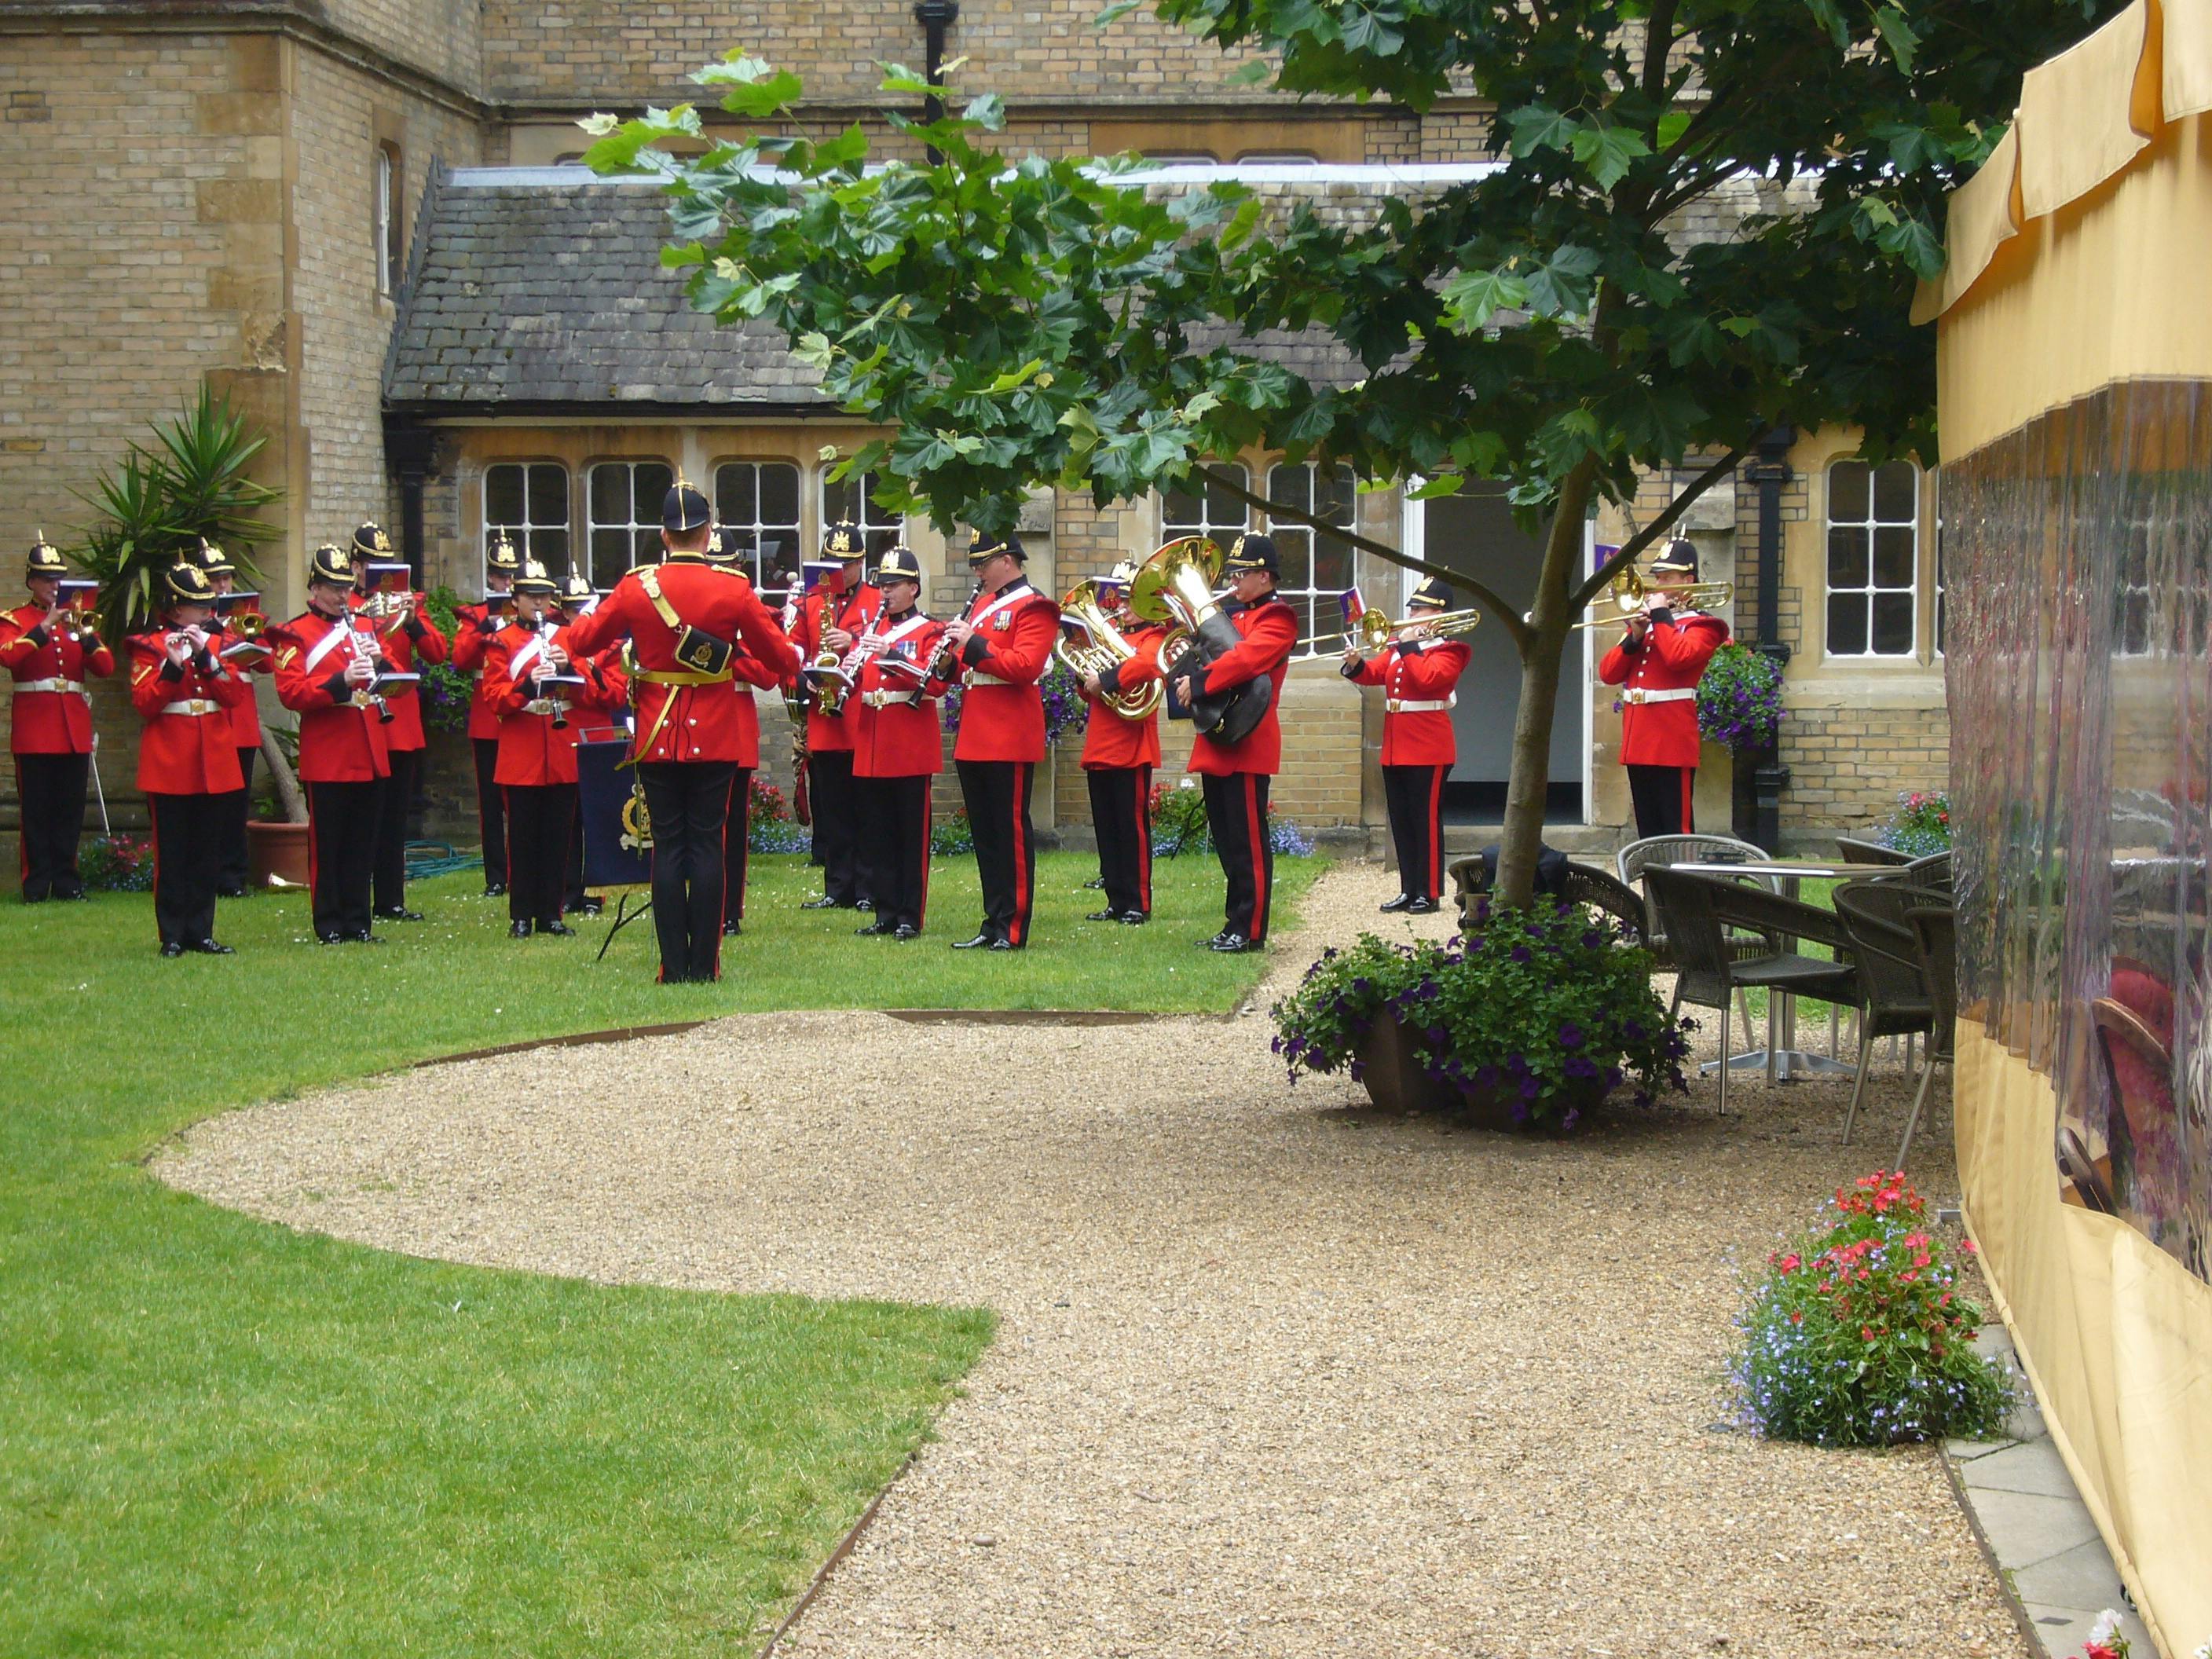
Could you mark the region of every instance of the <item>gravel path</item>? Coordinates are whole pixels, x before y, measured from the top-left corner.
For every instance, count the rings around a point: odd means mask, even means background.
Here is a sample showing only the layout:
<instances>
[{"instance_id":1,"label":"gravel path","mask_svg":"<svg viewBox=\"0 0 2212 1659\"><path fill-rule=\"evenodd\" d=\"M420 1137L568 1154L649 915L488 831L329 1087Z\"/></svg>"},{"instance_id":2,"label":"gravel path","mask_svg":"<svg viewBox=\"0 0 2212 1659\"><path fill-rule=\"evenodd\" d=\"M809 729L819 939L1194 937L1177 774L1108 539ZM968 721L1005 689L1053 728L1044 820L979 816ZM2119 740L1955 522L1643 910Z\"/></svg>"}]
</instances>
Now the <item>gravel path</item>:
<instances>
[{"instance_id":1,"label":"gravel path","mask_svg":"<svg viewBox=\"0 0 2212 1659\"><path fill-rule=\"evenodd\" d=\"M1717 1123L1708 1080L1683 1109L1607 1121L1573 1142L1526 1141L1378 1115L1339 1079L1285 1091L1261 1017L1070 1029L909 1024L879 1016L787 1014L731 1019L684 1036L447 1066L210 1121L160 1169L176 1185L268 1218L407 1252L616 1280L992 1305L1001 1333L862 1541L780 1650L816 1656L1775 1655L2025 1653L1933 1452L1823 1453L1717 1430L1737 1261L1758 1257L1832 1187L1887 1158L1902 1122L1901 1078L1885 1078L1857 1146L1838 1144L1847 1085L1744 1085ZM1325 878L1272 963L1278 982L1365 926L1392 884L1371 866ZM1916 1175L1932 1194L1956 1190L1942 1131Z\"/></svg>"}]
</instances>

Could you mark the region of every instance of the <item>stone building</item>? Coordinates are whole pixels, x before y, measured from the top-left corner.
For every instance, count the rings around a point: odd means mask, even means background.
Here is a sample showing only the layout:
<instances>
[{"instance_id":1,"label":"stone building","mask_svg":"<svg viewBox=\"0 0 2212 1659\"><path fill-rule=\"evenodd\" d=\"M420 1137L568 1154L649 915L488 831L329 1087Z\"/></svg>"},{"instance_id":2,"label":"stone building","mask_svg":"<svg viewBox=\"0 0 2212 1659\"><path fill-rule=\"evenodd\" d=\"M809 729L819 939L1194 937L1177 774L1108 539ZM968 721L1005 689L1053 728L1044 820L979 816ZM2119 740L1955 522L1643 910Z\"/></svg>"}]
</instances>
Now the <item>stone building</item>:
<instances>
[{"instance_id":1,"label":"stone building","mask_svg":"<svg viewBox=\"0 0 2212 1659\"><path fill-rule=\"evenodd\" d=\"M653 540L653 506L672 468L710 485L727 523L750 532L769 588L830 517L859 517L886 539L898 532L854 485L830 486L821 453L867 435L828 406L771 333L712 329L657 266L665 221L653 192L578 170L581 115L687 99L690 69L738 45L805 76L807 124L882 125L876 60L923 61L923 9L836 1L767 9L745 33L702 8L441 0L182 0L163 6L0 0L6 74L0 207L0 550L10 562L39 527L63 541L99 471L204 381L226 392L269 433L264 476L285 488L284 538L265 575L275 607L295 605L302 549L380 515L434 583L477 592L485 536L499 527L557 564L583 559L603 584ZM1752 632L1762 562L1771 568L1771 637L1790 646L1784 834L1802 842L1880 819L1901 789L1941 786L1946 751L1934 482L1906 465L1869 475L1844 432L1803 434L1709 495L1690 520L1714 574L1735 566L1738 633ZM967 82L1006 94L1009 149L1084 155L1138 149L1163 161L1355 201L1435 185L1482 159L1486 111L1464 99L1419 115L1385 105L1304 104L1226 82L1234 62L1139 14L1098 32L1092 0L963 0L943 43ZM1287 690L1283 813L1343 840L1372 839L1381 823L1376 696L1346 686L1326 653L1298 666ZM1358 530L1526 590L1526 546L1495 495L1419 503L1255 454L1236 459L1275 495L1356 514ZM1097 510L1042 491L1024 517L1039 586L1063 587L1184 529L1258 527L1237 504L1174 496ZM1552 807L1562 845L1611 846L1629 817L1611 696L1585 669L1563 688ZM1502 633L1486 630L1462 693L1452 808L1470 842L1500 809L1516 672ZM1293 526L1276 526L1319 631L1347 581L1395 609L1401 573ZM127 823L132 720L112 690L99 699L111 797ZM907 526L945 609L965 598L965 574L921 525ZM1084 839L1084 794L1071 754L1058 769L1054 809L1063 838ZM459 769L433 767L433 822L465 829ZM1710 753L1699 822L1728 823L1729 762ZM1283 341L1303 373L1328 371L1309 346ZM1674 481L1652 478L1637 513L1663 504ZM1606 515L1591 541L1617 541L1626 522ZM1169 726L1170 772L1188 738Z\"/></svg>"}]
</instances>

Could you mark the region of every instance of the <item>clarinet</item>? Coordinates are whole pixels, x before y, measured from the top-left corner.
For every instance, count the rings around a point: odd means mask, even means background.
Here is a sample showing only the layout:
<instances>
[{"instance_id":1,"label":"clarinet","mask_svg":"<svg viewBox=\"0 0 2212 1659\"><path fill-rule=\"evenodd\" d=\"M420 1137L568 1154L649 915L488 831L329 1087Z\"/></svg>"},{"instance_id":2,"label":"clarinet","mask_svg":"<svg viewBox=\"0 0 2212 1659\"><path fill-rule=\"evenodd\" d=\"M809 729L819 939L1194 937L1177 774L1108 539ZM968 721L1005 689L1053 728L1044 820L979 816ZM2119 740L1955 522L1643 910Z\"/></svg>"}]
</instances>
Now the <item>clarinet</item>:
<instances>
[{"instance_id":1,"label":"clarinet","mask_svg":"<svg viewBox=\"0 0 2212 1659\"><path fill-rule=\"evenodd\" d=\"M928 678L948 682L952 681L961 670L957 652L948 643L942 647L930 666ZM964 623L971 619L978 600L983 596L983 586L979 581L963 607L958 620Z\"/></svg>"},{"instance_id":2,"label":"clarinet","mask_svg":"<svg viewBox=\"0 0 2212 1659\"><path fill-rule=\"evenodd\" d=\"M556 730L565 730L568 724L567 714L568 705L559 694L550 687L544 688L544 694L552 704L550 726ZM542 653L552 646L558 626L549 620L541 619L538 628L538 635L541 642L541 660L547 660Z\"/></svg>"},{"instance_id":3,"label":"clarinet","mask_svg":"<svg viewBox=\"0 0 2212 1659\"><path fill-rule=\"evenodd\" d=\"M373 668L379 653L374 627L364 626L362 613L348 610L344 623L351 636L349 642L355 653L369 661ZM390 724L395 718L385 697L374 689L374 683L372 679L368 693L370 704L375 710L380 724ZM367 641L367 649L363 649L364 638Z\"/></svg>"}]
</instances>

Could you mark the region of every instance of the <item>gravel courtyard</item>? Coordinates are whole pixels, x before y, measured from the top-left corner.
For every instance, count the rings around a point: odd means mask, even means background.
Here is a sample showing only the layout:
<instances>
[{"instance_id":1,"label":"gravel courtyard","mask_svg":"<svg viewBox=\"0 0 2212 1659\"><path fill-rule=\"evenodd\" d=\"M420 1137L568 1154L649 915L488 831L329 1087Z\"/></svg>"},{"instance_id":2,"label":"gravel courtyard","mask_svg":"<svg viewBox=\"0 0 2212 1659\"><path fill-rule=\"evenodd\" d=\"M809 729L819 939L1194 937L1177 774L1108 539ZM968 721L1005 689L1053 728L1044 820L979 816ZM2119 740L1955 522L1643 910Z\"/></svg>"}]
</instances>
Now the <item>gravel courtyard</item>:
<instances>
[{"instance_id":1,"label":"gravel courtyard","mask_svg":"<svg viewBox=\"0 0 2212 1659\"><path fill-rule=\"evenodd\" d=\"M1243 1016L1098 1025L914 1024L869 1013L732 1018L684 1036L447 1065L204 1123L158 1167L176 1186L272 1219L404 1252L616 1281L991 1305L1001 1331L923 1454L779 1651L816 1656L1431 1656L2025 1654L1932 1449L1856 1455L1765 1443L1719 1425L1736 1273L1834 1188L1893 1155L1906 1093L1888 1073L1852 1147L1839 1145L1849 1080L1732 1087L1730 1118L1716 1121L1709 1079L1684 1103L1645 1117L1619 1112L1571 1142L1528 1141L1378 1115L1340 1079L1285 1088L1264 1009L1326 942L1407 925L1373 913L1395 884L1373 866L1325 876ZM1954 1194L1947 1110L1917 1145L1915 1177L1933 1197ZM1163 968L1193 947L1163 933Z\"/></svg>"}]
</instances>

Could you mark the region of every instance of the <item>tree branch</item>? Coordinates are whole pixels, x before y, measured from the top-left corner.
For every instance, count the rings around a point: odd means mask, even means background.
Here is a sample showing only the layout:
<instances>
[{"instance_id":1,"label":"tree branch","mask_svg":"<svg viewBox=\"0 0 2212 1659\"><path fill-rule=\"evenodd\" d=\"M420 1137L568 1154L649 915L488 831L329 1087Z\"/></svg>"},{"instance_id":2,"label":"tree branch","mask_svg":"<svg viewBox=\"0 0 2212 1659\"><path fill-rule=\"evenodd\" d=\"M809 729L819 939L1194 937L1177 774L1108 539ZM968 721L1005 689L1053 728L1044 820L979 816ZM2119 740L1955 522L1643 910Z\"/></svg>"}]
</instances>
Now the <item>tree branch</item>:
<instances>
[{"instance_id":1,"label":"tree branch","mask_svg":"<svg viewBox=\"0 0 2212 1659\"><path fill-rule=\"evenodd\" d=\"M1534 635L1520 615L1491 588L1464 573L1416 557L1337 525L1306 509L1271 500L1246 488L1225 471L1200 464L1196 470L1210 483L1274 519L1285 519L1327 533L1351 545L1402 568L1429 575L1465 589L1501 623L1519 651Z\"/></svg>"},{"instance_id":2,"label":"tree branch","mask_svg":"<svg viewBox=\"0 0 2212 1659\"><path fill-rule=\"evenodd\" d=\"M1647 21L1644 88L1645 95L1656 103L1663 88L1667 65L1674 42L1673 21L1676 9L1676 0L1655 0Z\"/></svg>"},{"instance_id":3,"label":"tree branch","mask_svg":"<svg viewBox=\"0 0 2212 1659\"><path fill-rule=\"evenodd\" d=\"M1706 469L1646 527L1632 535L1618 551L1570 597L1570 615L1582 611L1606 589L1619 573L1633 563L1644 550L1673 526L1700 495L1735 469L1770 428L1763 424L1751 438Z\"/></svg>"}]
</instances>

